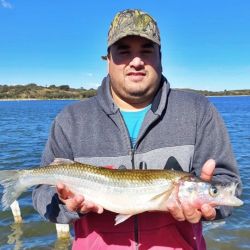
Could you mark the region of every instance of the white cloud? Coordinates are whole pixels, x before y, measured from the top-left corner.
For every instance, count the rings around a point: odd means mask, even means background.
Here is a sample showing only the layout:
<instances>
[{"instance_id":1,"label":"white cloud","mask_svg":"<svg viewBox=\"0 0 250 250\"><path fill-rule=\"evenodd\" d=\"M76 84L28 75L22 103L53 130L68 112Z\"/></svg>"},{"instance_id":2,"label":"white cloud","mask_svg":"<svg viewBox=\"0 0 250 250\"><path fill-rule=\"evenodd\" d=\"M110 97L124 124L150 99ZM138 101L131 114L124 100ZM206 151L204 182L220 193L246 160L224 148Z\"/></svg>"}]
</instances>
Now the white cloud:
<instances>
[{"instance_id":1,"label":"white cloud","mask_svg":"<svg viewBox=\"0 0 250 250\"><path fill-rule=\"evenodd\" d=\"M3 8L7 8L10 9L13 7L12 4L5 0L0 0L0 4Z\"/></svg>"}]
</instances>

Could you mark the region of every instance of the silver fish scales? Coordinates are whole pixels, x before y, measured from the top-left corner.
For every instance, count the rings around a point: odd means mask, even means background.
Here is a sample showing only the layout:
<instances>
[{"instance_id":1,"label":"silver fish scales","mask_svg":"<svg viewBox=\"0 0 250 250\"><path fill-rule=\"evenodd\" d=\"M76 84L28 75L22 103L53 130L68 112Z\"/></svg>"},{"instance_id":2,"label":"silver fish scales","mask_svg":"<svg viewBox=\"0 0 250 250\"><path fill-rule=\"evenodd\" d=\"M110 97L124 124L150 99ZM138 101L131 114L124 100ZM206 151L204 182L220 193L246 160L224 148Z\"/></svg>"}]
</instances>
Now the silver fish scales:
<instances>
[{"instance_id":1,"label":"silver fish scales","mask_svg":"<svg viewBox=\"0 0 250 250\"><path fill-rule=\"evenodd\" d=\"M171 170L143 170L109 169L85 164L63 159L56 159L52 164L45 167L38 167L22 170L4 170L0 171L0 183L4 188L2 200L4 210L11 205L25 190L33 186L40 184L56 185L58 183L62 183L75 193L83 195L86 199L100 205L105 209L119 214L116 219L116 225L133 215L147 211L165 211L167 202L169 198L175 196L181 201L187 201L198 208L204 203L209 203L215 206L222 205L239 206L244 203L235 196L236 184L232 183L230 186L216 185L202 181L189 173Z\"/></svg>"}]
</instances>

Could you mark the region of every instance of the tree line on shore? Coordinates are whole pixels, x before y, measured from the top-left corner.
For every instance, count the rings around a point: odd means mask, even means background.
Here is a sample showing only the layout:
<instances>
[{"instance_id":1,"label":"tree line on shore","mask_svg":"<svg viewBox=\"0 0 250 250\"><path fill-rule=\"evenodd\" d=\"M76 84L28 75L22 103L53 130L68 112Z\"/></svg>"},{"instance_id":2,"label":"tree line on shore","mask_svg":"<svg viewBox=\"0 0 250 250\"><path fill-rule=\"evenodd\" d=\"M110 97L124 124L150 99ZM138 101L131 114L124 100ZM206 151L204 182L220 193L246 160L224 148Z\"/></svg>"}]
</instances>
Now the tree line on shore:
<instances>
[{"instance_id":1,"label":"tree line on shore","mask_svg":"<svg viewBox=\"0 0 250 250\"><path fill-rule=\"evenodd\" d=\"M87 90L83 88L75 89L77 88L72 88L68 85L59 85L61 86L52 85L44 87L45 86L40 86L34 83L31 83L26 85L0 85L0 99L81 99L90 97L96 95L96 89L91 88ZM250 89L236 90L212 91L204 90L184 89L182 90L196 92L202 94L206 96L220 96L241 95L250 95Z\"/></svg>"},{"instance_id":2,"label":"tree line on shore","mask_svg":"<svg viewBox=\"0 0 250 250\"><path fill-rule=\"evenodd\" d=\"M82 88L78 89L72 88L68 85L62 85L58 86L52 85L44 87L45 86L40 86L34 83L30 83L32 84L22 85L0 85L0 99L81 99L90 97L96 95L96 90L92 88L87 90L87 89Z\"/></svg>"}]
</instances>

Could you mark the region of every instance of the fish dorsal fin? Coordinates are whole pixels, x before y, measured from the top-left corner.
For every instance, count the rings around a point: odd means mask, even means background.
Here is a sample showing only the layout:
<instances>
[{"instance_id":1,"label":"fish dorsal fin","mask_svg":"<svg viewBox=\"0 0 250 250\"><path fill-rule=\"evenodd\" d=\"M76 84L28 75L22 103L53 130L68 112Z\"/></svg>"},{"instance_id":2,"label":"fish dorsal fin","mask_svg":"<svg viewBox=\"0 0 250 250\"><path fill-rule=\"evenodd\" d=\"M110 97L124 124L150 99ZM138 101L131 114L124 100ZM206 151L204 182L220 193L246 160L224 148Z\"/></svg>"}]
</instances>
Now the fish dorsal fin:
<instances>
[{"instance_id":1,"label":"fish dorsal fin","mask_svg":"<svg viewBox=\"0 0 250 250\"><path fill-rule=\"evenodd\" d=\"M132 216L134 215L132 214L118 214L115 218L115 225L117 225L123 222Z\"/></svg>"},{"instance_id":2,"label":"fish dorsal fin","mask_svg":"<svg viewBox=\"0 0 250 250\"><path fill-rule=\"evenodd\" d=\"M69 159L61 158L55 158L54 161L49 165L56 165L67 164L71 164L75 163L75 162Z\"/></svg>"}]
</instances>

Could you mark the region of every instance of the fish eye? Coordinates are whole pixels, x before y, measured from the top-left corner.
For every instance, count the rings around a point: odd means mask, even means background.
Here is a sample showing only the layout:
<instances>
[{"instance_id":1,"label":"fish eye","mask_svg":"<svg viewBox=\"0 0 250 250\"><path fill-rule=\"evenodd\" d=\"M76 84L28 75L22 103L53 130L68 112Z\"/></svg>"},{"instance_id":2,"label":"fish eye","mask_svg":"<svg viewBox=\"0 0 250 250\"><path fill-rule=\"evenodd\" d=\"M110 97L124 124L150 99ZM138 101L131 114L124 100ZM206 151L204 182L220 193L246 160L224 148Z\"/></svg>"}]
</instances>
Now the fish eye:
<instances>
[{"instance_id":1,"label":"fish eye","mask_svg":"<svg viewBox=\"0 0 250 250\"><path fill-rule=\"evenodd\" d=\"M211 186L209 190L210 195L213 197L214 197L218 194L218 190L217 187L213 186Z\"/></svg>"}]
</instances>

